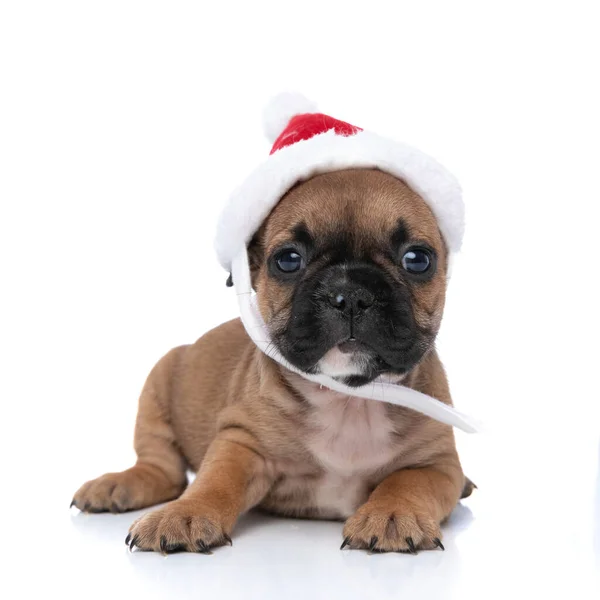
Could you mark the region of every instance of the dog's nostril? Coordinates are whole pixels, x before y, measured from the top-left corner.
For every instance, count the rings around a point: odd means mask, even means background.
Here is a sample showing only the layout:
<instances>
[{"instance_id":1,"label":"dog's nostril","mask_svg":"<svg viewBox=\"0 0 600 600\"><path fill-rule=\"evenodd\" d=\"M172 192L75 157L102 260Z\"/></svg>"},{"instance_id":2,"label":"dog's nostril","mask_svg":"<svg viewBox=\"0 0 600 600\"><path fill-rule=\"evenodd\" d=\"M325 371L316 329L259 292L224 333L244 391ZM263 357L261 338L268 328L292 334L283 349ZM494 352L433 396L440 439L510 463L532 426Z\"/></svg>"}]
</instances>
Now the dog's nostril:
<instances>
[{"instance_id":1,"label":"dog's nostril","mask_svg":"<svg viewBox=\"0 0 600 600\"><path fill-rule=\"evenodd\" d=\"M374 302L374 296L369 292L365 290L357 296L356 300L356 304L358 308L364 310L372 306Z\"/></svg>"},{"instance_id":2,"label":"dog's nostril","mask_svg":"<svg viewBox=\"0 0 600 600\"><path fill-rule=\"evenodd\" d=\"M373 305L375 301L374 295L367 290L353 290L351 293L347 294L339 292L329 294L328 298L330 305L344 313L348 310L359 311L365 311Z\"/></svg>"},{"instance_id":3,"label":"dog's nostril","mask_svg":"<svg viewBox=\"0 0 600 600\"><path fill-rule=\"evenodd\" d=\"M343 311L346 305L346 300L344 295L340 293L336 294L331 294L329 297L329 301L332 306Z\"/></svg>"}]
</instances>

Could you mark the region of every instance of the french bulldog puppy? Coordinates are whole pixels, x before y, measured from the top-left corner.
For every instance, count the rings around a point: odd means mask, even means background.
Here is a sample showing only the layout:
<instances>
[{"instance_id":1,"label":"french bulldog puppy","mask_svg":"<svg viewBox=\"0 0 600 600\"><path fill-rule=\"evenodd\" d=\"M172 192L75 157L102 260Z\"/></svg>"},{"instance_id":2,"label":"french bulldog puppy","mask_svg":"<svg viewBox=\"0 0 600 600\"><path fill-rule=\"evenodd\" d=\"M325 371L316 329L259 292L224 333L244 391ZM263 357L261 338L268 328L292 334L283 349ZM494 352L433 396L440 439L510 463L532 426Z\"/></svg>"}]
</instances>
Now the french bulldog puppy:
<instances>
[{"instance_id":1,"label":"french bulldog puppy","mask_svg":"<svg viewBox=\"0 0 600 600\"><path fill-rule=\"evenodd\" d=\"M345 520L342 548L413 552L442 547L440 526L460 499L469 495L474 485L464 476L457 454L452 428L409 409L379 402L341 395L290 372L257 349L237 318L205 334L195 344L177 347L166 354L151 371L141 394L135 432L136 465L123 472L106 474L83 485L74 496L73 505L86 512L124 512L171 501L133 522L125 543L143 550L208 552L213 547L229 543L238 516L255 506L285 516ZM447 273L447 249L429 206L402 181L375 169L351 169L318 175L294 187L280 201L249 245L252 278L260 309L274 343L289 362L306 373L324 373L353 387L382 379L403 384L451 404L447 380L434 346L444 307ZM196 471L196 479L187 487L186 470Z\"/></svg>"}]
</instances>

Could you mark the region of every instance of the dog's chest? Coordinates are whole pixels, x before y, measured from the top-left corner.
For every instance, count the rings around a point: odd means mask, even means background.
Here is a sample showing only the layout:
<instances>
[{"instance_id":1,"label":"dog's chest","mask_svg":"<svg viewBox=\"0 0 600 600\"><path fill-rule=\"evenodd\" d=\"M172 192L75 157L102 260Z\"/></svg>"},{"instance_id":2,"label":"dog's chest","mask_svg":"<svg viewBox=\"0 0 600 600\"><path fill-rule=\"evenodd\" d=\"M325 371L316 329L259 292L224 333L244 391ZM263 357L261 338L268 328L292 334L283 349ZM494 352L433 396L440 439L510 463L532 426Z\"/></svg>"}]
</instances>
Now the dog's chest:
<instances>
[{"instance_id":1,"label":"dog's chest","mask_svg":"<svg viewBox=\"0 0 600 600\"><path fill-rule=\"evenodd\" d=\"M391 461L394 456L392 440L392 423L386 413L385 406L378 402L343 396L334 392L318 389L304 396L312 407L308 424L310 433L307 440L308 449L323 469L323 475L313 483L313 501L322 515L347 518L367 499L372 481L372 475Z\"/></svg>"},{"instance_id":2,"label":"dog's chest","mask_svg":"<svg viewBox=\"0 0 600 600\"><path fill-rule=\"evenodd\" d=\"M293 460L276 466L282 476L264 503L269 510L288 515L327 518L348 518L365 501L373 488L387 473L386 467L392 468L398 449L394 433L395 427L387 412L385 405L378 402L345 396L320 387L305 380L296 380L292 383L308 405L301 428L302 441L314 460L313 464L304 460L297 463Z\"/></svg>"},{"instance_id":3,"label":"dog's chest","mask_svg":"<svg viewBox=\"0 0 600 600\"><path fill-rule=\"evenodd\" d=\"M309 434L307 444L309 450L327 473L337 477L365 476L383 467L394 458L393 431L393 424L387 414L385 406L380 402L345 396L328 390L317 389L309 392L305 397L312 407L308 419Z\"/></svg>"}]
</instances>

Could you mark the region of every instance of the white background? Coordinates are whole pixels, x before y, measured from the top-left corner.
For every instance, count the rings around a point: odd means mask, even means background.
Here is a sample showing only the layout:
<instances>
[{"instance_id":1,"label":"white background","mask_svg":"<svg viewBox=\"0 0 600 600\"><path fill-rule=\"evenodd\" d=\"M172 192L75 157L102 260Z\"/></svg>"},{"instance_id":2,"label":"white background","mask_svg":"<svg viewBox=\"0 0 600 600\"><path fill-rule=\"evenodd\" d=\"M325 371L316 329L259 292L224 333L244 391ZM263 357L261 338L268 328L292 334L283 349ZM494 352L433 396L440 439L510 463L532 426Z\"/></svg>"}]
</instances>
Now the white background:
<instances>
[{"instance_id":1,"label":"white background","mask_svg":"<svg viewBox=\"0 0 600 600\"><path fill-rule=\"evenodd\" d=\"M600 157L599 35L594 2L366 2L186 2L36 2L4 0L0 5L0 301L2 530L0 587L21 598L57 592L64 598L128 597L337 598L433 597L438 598L521 597L551 592L592 599L600 568L600 516L598 352L598 217ZM458 408L485 420L488 431L478 436L456 435L465 469L480 489L454 513L445 533L446 552L379 556L338 550L342 525L255 517L243 520L231 547L210 556L127 553L122 542L134 515L82 515L67 508L74 491L84 480L133 464L132 433L137 397L149 368L172 346L193 341L206 330L237 314L234 295L212 252L217 210L234 186L269 152L261 131L260 112L270 95L293 88L318 101L323 112L421 147L454 171L463 184L468 213L466 243L455 268L439 345Z\"/></svg>"}]
</instances>

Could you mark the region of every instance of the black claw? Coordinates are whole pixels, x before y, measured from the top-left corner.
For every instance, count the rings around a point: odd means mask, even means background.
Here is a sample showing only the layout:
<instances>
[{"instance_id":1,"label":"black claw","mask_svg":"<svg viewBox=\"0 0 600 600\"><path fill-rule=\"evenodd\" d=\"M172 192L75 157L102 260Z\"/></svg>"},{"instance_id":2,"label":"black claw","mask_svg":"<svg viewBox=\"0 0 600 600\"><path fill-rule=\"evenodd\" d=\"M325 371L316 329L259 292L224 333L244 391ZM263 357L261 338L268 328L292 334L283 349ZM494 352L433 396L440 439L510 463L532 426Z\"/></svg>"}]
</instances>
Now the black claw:
<instances>
[{"instance_id":1,"label":"black claw","mask_svg":"<svg viewBox=\"0 0 600 600\"><path fill-rule=\"evenodd\" d=\"M135 535L131 541L129 547L130 551L132 551L134 546L136 545L139 537L138 535Z\"/></svg>"},{"instance_id":2,"label":"black claw","mask_svg":"<svg viewBox=\"0 0 600 600\"><path fill-rule=\"evenodd\" d=\"M349 543L351 538L349 537L351 536L347 536L343 541L340 547L340 550L343 550Z\"/></svg>"},{"instance_id":3,"label":"black claw","mask_svg":"<svg viewBox=\"0 0 600 600\"><path fill-rule=\"evenodd\" d=\"M175 544L171 544L166 546L165 553L170 554L185 551L187 547L185 543L177 543Z\"/></svg>"},{"instance_id":4,"label":"black claw","mask_svg":"<svg viewBox=\"0 0 600 600\"><path fill-rule=\"evenodd\" d=\"M409 549L412 554L417 554L416 548L413 540L411 537L407 537L406 540L407 546L408 544Z\"/></svg>"},{"instance_id":5,"label":"black claw","mask_svg":"<svg viewBox=\"0 0 600 600\"><path fill-rule=\"evenodd\" d=\"M377 536L373 536L371 539L369 546L369 551L373 551L378 541L378 537Z\"/></svg>"},{"instance_id":6,"label":"black claw","mask_svg":"<svg viewBox=\"0 0 600 600\"><path fill-rule=\"evenodd\" d=\"M91 507L91 503L87 502L86 502L84 506L84 512L89 512Z\"/></svg>"},{"instance_id":7,"label":"black claw","mask_svg":"<svg viewBox=\"0 0 600 600\"><path fill-rule=\"evenodd\" d=\"M162 553L166 553L167 551L167 547L168 547L166 538L165 536L161 536L160 541L160 549Z\"/></svg>"},{"instance_id":8,"label":"black claw","mask_svg":"<svg viewBox=\"0 0 600 600\"><path fill-rule=\"evenodd\" d=\"M121 512L117 504L113 502L111 505L111 512L114 514L116 514Z\"/></svg>"},{"instance_id":9,"label":"black claw","mask_svg":"<svg viewBox=\"0 0 600 600\"><path fill-rule=\"evenodd\" d=\"M439 538L434 538L433 541L435 546L440 548L443 551L445 551L445 547L444 546Z\"/></svg>"},{"instance_id":10,"label":"black claw","mask_svg":"<svg viewBox=\"0 0 600 600\"><path fill-rule=\"evenodd\" d=\"M230 273L226 281L226 286L229 287L233 287L234 284L233 283L232 274Z\"/></svg>"},{"instance_id":11,"label":"black claw","mask_svg":"<svg viewBox=\"0 0 600 600\"><path fill-rule=\"evenodd\" d=\"M70 504L70 508L73 508L71 507L76 506L76 502L75 499L73 499Z\"/></svg>"},{"instance_id":12,"label":"black claw","mask_svg":"<svg viewBox=\"0 0 600 600\"><path fill-rule=\"evenodd\" d=\"M125 544L128 545L129 545L131 538L131 533L128 533L127 537L125 539Z\"/></svg>"},{"instance_id":13,"label":"black claw","mask_svg":"<svg viewBox=\"0 0 600 600\"><path fill-rule=\"evenodd\" d=\"M223 534L225 535L223 536L226 542L231 546L232 546L232 541L231 537L227 534Z\"/></svg>"},{"instance_id":14,"label":"black claw","mask_svg":"<svg viewBox=\"0 0 600 600\"><path fill-rule=\"evenodd\" d=\"M211 550L210 552L210 548L203 540L200 539L196 540L196 544L199 553L210 554L212 554Z\"/></svg>"},{"instance_id":15,"label":"black claw","mask_svg":"<svg viewBox=\"0 0 600 600\"><path fill-rule=\"evenodd\" d=\"M87 512L91 513L92 514L97 514L106 512L106 509L104 508L88 507Z\"/></svg>"}]
</instances>

